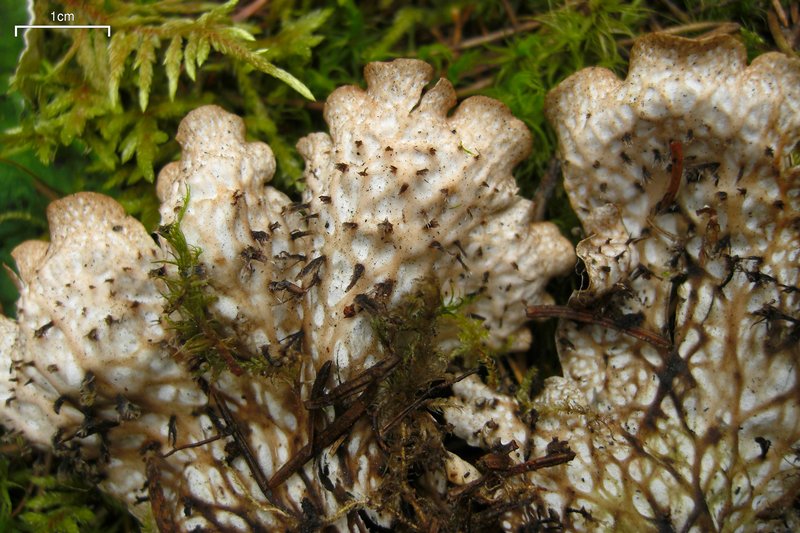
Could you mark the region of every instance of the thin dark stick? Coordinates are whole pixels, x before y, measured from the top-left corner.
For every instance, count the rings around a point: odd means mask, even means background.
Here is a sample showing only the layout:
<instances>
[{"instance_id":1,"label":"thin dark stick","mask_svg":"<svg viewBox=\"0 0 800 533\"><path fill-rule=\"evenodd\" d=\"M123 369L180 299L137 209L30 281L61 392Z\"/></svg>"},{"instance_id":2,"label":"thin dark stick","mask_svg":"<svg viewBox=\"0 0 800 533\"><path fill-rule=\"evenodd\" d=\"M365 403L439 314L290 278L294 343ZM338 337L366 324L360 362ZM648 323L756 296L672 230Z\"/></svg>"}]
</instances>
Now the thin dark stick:
<instances>
[{"instance_id":1,"label":"thin dark stick","mask_svg":"<svg viewBox=\"0 0 800 533\"><path fill-rule=\"evenodd\" d=\"M14 167L28 175L31 179L34 187L37 191L40 194L50 201L54 201L62 197L61 193L48 185L34 173L24 166L12 160L5 158L0 158L0 162Z\"/></svg>"},{"instance_id":2,"label":"thin dark stick","mask_svg":"<svg viewBox=\"0 0 800 533\"><path fill-rule=\"evenodd\" d=\"M574 459L576 455L574 451L570 451L560 452L527 461L510 467L502 473L509 476L551 467L566 463Z\"/></svg>"},{"instance_id":3,"label":"thin dark stick","mask_svg":"<svg viewBox=\"0 0 800 533\"><path fill-rule=\"evenodd\" d=\"M227 435L215 435L215 436L204 439L203 440L173 448L173 449L161 455L162 458L166 458L170 456L179 451L199 447L208 444L226 436Z\"/></svg>"},{"instance_id":4,"label":"thin dark stick","mask_svg":"<svg viewBox=\"0 0 800 533\"><path fill-rule=\"evenodd\" d=\"M473 492L489 482L500 478L502 479L523 473L551 467L566 463L574 459L576 454L570 450L560 452L552 453L545 456L527 461L507 468L497 469L491 469L479 478L469 483L453 489L450 494L454 497L460 497ZM510 451L517 448L515 442L513 447Z\"/></svg>"},{"instance_id":5,"label":"thin dark stick","mask_svg":"<svg viewBox=\"0 0 800 533\"><path fill-rule=\"evenodd\" d=\"M553 157L549 162L546 170L540 181L533 198L534 206L534 211L533 220L538 221L545 220L546 208L555 188L559 182L560 174L560 164L557 158Z\"/></svg>"},{"instance_id":6,"label":"thin dark stick","mask_svg":"<svg viewBox=\"0 0 800 533\"><path fill-rule=\"evenodd\" d=\"M314 440L302 448L277 471L267 483L267 487L271 490L280 485L305 465L315 454L315 450L320 450L330 445L346 433L365 412L377 391L377 383L372 383L350 406L346 411L321 432L316 432Z\"/></svg>"},{"instance_id":7,"label":"thin dark stick","mask_svg":"<svg viewBox=\"0 0 800 533\"><path fill-rule=\"evenodd\" d=\"M436 391L447 387L459 382L469 376L478 372L477 368L464 373L453 380L445 382L430 388L422 395L405 408L380 429L378 436L380 440L383 440L383 435L393 426L403 418L411 411L416 408L427 399Z\"/></svg>"},{"instance_id":8,"label":"thin dark stick","mask_svg":"<svg viewBox=\"0 0 800 533\"><path fill-rule=\"evenodd\" d=\"M388 374L399 362L399 358L395 356L391 356L382 360L358 374L344 383L334 388L328 393L324 393L315 398L313 397L305 402L306 408L310 410L319 409L333 404L343 399L358 393L376 380L381 378Z\"/></svg>"},{"instance_id":9,"label":"thin dark stick","mask_svg":"<svg viewBox=\"0 0 800 533\"><path fill-rule=\"evenodd\" d=\"M210 386L210 391L211 395L218 407L228 430L239 448L252 474L254 479L264 495L271 504L287 514L290 514L274 497L266 477L254 455L244 435L242 434L236 421L225 402L214 388Z\"/></svg>"},{"instance_id":10,"label":"thin dark stick","mask_svg":"<svg viewBox=\"0 0 800 533\"><path fill-rule=\"evenodd\" d=\"M669 340L660 335L640 327L630 326L625 326L607 317L597 316L588 312L576 310L565 306L551 305L545 305L543 306L528 306L526 312L528 318L562 318L579 322L598 325L614 329L660 348L667 350L671 350L673 346Z\"/></svg>"},{"instance_id":11,"label":"thin dark stick","mask_svg":"<svg viewBox=\"0 0 800 533\"><path fill-rule=\"evenodd\" d=\"M683 146L680 141L672 141L669 145L671 157L671 171L670 180L664 195L660 201L656 205L654 209L655 213L658 214L669 208L675 200L680 186L684 163Z\"/></svg>"},{"instance_id":12,"label":"thin dark stick","mask_svg":"<svg viewBox=\"0 0 800 533\"><path fill-rule=\"evenodd\" d=\"M542 24L538 21L530 21L519 24L516 28L506 28L483 35L463 40L455 46L455 50L463 50L483 45L512 36L518 33L522 33L528 31L538 28Z\"/></svg>"},{"instance_id":13,"label":"thin dark stick","mask_svg":"<svg viewBox=\"0 0 800 533\"><path fill-rule=\"evenodd\" d=\"M345 435L348 431L366 411L374 399L378 389L378 385L395 367L399 361L399 357L392 355L368 368L326 394L322 393L325 382L331 370L331 365L327 363L321 367L312 389L311 398L305 402L306 408L311 411L330 405L364 390L348 408L327 427L321 431L313 431L309 437L309 442L278 470L267 483L268 489L273 489L284 482L300 469L322 449L329 446Z\"/></svg>"}]
</instances>

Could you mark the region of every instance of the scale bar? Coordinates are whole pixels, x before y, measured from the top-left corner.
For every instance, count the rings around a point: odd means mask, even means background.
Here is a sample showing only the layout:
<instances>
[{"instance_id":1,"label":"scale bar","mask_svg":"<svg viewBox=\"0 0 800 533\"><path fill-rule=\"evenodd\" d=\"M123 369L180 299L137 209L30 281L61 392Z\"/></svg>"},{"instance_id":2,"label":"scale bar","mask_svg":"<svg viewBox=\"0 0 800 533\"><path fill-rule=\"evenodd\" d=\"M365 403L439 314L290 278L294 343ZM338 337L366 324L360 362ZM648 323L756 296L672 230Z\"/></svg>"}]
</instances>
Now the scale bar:
<instances>
[{"instance_id":1,"label":"scale bar","mask_svg":"<svg viewBox=\"0 0 800 533\"><path fill-rule=\"evenodd\" d=\"M41 28L58 28L67 29L71 28L80 29L89 29L96 28L103 29L103 28L107 29L107 36L110 37L111 35L111 25L16 25L14 31L15 38L18 34L18 29Z\"/></svg>"}]
</instances>

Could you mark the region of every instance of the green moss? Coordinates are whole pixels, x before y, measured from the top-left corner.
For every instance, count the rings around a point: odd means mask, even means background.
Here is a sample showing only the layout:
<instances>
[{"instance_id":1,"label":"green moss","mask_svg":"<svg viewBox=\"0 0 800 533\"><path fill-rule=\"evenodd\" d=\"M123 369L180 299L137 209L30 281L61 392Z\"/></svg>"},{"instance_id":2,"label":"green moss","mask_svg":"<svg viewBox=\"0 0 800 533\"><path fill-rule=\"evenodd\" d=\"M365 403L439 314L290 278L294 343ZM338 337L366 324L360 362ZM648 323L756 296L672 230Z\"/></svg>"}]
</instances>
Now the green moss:
<instances>
[{"instance_id":1,"label":"green moss","mask_svg":"<svg viewBox=\"0 0 800 533\"><path fill-rule=\"evenodd\" d=\"M180 225L190 200L190 195L188 191L174 223L158 227L158 232L168 245L171 259L159 261L162 266L151 271L150 275L165 286L163 293L165 304L162 320L173 333L171 341L175 356L186 364L198 376L205 375L213 380L226 370L237 375L245 373L264 376L273 376L279 371L291 370L270 361L266 355L250 353L233 333L233 328L213 315L210 308L217 299L206 273L206 266L201 262L202 249L187 242Z\"/></svg>"}]
</instances>

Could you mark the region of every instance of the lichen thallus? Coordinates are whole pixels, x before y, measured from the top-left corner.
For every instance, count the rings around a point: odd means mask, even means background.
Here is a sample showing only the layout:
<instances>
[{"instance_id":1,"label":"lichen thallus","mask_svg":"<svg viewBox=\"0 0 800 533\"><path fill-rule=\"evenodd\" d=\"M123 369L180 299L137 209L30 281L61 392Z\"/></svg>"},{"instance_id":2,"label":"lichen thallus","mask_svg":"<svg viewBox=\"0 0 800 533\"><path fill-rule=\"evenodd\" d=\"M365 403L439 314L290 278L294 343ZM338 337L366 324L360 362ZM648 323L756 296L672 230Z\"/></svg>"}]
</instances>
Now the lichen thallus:
<instances>
[{"instance_id":1,"label":"lichen thallus","mask_svg":"<svg viewBox=\"0 0 800 533\"><path fill-rule=\"evenodd\" d=\"M268 375L234 340L224 334L224 324L217 324L207 309L215 299L202 272L195 276L201 251L188 244L179 227L189 199L188 193L176 221L159 229L160 233L173 250L173 258L159 269L155 276L165 281L167 288L168 325L175 331L174 349L195 373L197 382L210 401L206 411L217 430L216 435L178 446L177 426L171 418L168 434L171 450L157 455L161 461L182 450L204 446L221 439L232 439L231 445L244 460L261 492L277 511L302 521L298 511L289 509L273 492L296 473L309 485L304 466L325 449L343 442L363 417L370 420L375 440L389 462L399 449L407 457L434 456L424 461L443 468L446 427L432 418L426 422L436 435L432 440L421 439L411 428L437 410L435 406L454 384L477 372L481 363L486 367L491 381L495 380L493 356L481 348L467 358L465 354L476 347L461 348L462 363L453 367L453 354L439 353L436 340L437 321L444 317L452 319L461 303L444 303L436 283L422 283L418 291L392 306L388 303L395 281L388 279L375 285L372 291L356 295L344 316L347 320L363 312L371 323L383 358L373 365L356 372L347 380L325 391L335 369L332 361L324 362L317 371L308 396L303 405L308 412L305 444L268 478L252 449L242 425L229 407L224 393L216 388L215 379L221 371L229 370L237 376L249 373ZM481 489L511 476L570 461L574 455L566 446L548 451L547 456L512 465L508 454L518 447L515 441L491 450L484 458L481 477L452 492L451 510L442 512L430 525L445 516L460 516L452 509L465 506L470 510L473 501L484 500ZM269 290L289 292L291 299L302 298L307 291L319 283L319 271L327 258L322 254L304 266L295 280L304 280L303 289L288 280L271 283ZM407 479L414 478L415 459L404 459L395 477L405 493L399 498L419 514L422 499ZM335 493L345 509L358 505L330 480L321 467L320 474L323 487ZM485 334L481 321L470 316L456 327L477 328ZM333 406L336 415L330 423L323 424L322 410ZM401 522L409 518L399 504L390 510ZM251 251L241 256L245 263L262 258ZM363 273L363 265L356 265L352 278L357 282ZM169 278L168 265L176 266L179 276ZM310 493L303 512L319 498ZM477 516L468 523L480 523L489 516ZM329 520L321 517L317 506L312 514L318 519ZM480 340L484 336L476 332L472 337ZM455 373L447 372L448 368L461 368ZM521 499L514 506L524 505L527 500Z\"/></svg>"},{"instance_id":2,"label":"lichen thallus","mask_svg":"<svg viewBox=\"0 0 800 533\"><path fill-rule=\"evenodd\" d=\"M662 335L642 327L639 323L642 317L637 313L615 317L603 316L597 312L591 312L567 306L551 305L531 305L526 308L526 316L531 319L552 318L560 318L588 324L593 324L608 328L615 329L625 334L646 342L661 350L669 352L673 349L673 342ZM683 142L670 139L669 144L670 157L669 178L663 196L655 205L652 210L652 216L659 215L669 209L676 200L684 171L684 159ZM649 215L646 219L658 232L666 233L657 226ZM687 139L691 140L692 136L690 129Z\"/></svg>"}]
</instances>

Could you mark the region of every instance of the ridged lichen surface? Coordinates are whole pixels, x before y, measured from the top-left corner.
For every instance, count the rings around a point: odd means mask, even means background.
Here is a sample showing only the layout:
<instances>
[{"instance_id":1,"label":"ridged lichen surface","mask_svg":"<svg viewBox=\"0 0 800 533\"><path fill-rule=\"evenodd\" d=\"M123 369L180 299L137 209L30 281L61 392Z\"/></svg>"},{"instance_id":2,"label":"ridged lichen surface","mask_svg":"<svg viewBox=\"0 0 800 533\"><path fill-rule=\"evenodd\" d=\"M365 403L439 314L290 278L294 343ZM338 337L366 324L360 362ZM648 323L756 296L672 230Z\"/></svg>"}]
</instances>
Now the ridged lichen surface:
<instances>
[{"instance_id":1,"label":"ridged lichen surface","mask_svg":"<svg viewBox=\"0 0 800 533\"><path fill-rule=\"evenodd\" d=\"M800 132L800 61L776 53L764 54L747 65L743 46L729 37L695 41L652 34L636 42L627 76L623 81L604 69L586 69L567 79L549 95L549 117L558 132L566 189L587 235L576 250L586 267L589 285L572 296L571 307L594 320L562 321L557 338L565 377L551 379L538 404L541 414L534 437L541 448L554 436L567 440L578 457L569 464L533 477L545 490L544 500L558 512L568 530L776 531L800 528L796 500L800 484L800 384L797 379L800 356L800 176L797 155ZM602 316L617 327L596 324Z\"/></svg>"}]
</instances>

